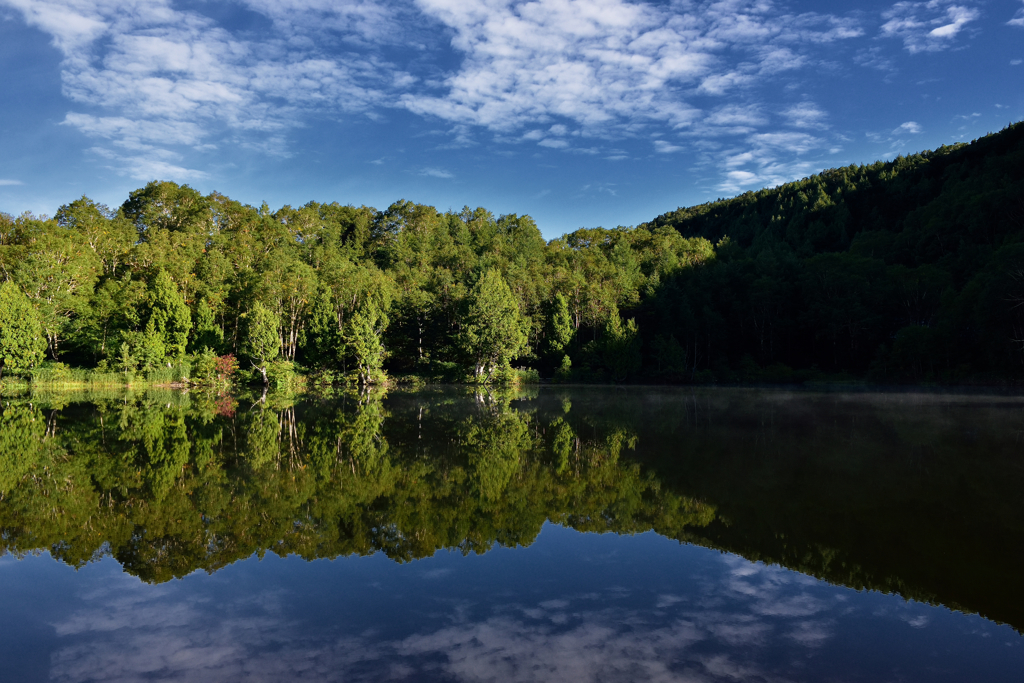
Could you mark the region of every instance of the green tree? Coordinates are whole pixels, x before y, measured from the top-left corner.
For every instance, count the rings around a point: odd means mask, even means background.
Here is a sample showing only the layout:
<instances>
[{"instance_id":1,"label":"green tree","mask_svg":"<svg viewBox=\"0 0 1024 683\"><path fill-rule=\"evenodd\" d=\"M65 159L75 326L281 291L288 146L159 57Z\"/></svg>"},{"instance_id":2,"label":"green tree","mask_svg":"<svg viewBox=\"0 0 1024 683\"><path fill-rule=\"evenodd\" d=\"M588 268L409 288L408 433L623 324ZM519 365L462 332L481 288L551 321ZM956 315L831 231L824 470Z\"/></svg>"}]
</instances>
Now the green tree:
<instances>
[{"instance_id":1,"label":"green tree","mask_svg":"<svg viewBox=\"0 0 1024 683\"><path fill-rule=\"evenodd\" d=\"M192 324L189 309L174 283L165 271L160 270L154 280L150 293L151 312L150 321L156 334L160 336L167 354L177 360L184 357Z\"/></svg>"},{"instance_id":2,"label":"green tree","mask_svg":"<svg viewBox=\"0 0 1024 683\"><path fill-rule=\"evenodd\" d=\"M380 382L385 378L382 371L383 361L386 354L381 335L388 324L388 316L381 310L373 299L369 299L364 306L353 314L348 325L346 340L355 357L360 384L371 384Z\"/></svg>"},{"instance_id":3,"label":"green tree","mask_svg":"<svg viewBox=\"0 0 1024 683\"><path fill-rule=\"evenodd\" d=\"M564 351L570 342L575 331L567 300L561 293L557 293L554 298L549 342L552 349L556 353Z\"/></svg>"},{"instance_id":4,"label":"green tree","mask_svg":"<svg viewBox=\"0 0 1024 683\"><path fill-rule=\"evenodd\" d=\"M10 253L16 260L10 264L11 277L32 302L39 314L51 357L56 359L66 338L73 332L73 321L87 309L101 266L94 253L84 242L82 235L60 227L55 221L20 219L23 224L23 248L19 254Z\"/></svg>"},{"instance_id":5,"label":"green tree","mask_svg":"<svg viewBox=\"0 0 1024 683\"><path fill-rule=\"evenodd\" d=\"M8 281L0 285L0 375L4 370L21 371L30 369L42 361L47 346L39 316L26 297L13 282Z\"/></svg>"},{"instance_id":6,"label":"green tree","mask_svg":"<svg viewBox=\"0 0 1024 683\"><path fill-rule=\"evenodd\" d=\"M575 330L572 318L566 298L560 293L556 293L553 302L553 309L551 317L548 342L552 355L559 359L559 369L564 368L567 372L572 363L565 351L572 339Z\"/></svg>"},{"instance_id":7,"label":"green tree","mask_svg":"<svg viewBox=\"0 0 1024 683\"><path fill-rule=\"evenodd\" d=\"M329 287L321 287L309 308L307 325L305 331L305 342L303 352L304 361L314 367L325 369L332 369L340 365L344 350L344 342L338 330L337 314L332 291Z\"/></svg>"},{"instance_id":8,"label":"green tree","mask_svg":"<svg viewBox=\"0 0 1024 683\"><path fill-rule=\"evenodd\" d=\"M618 383L639 372L642 360L641 355L641 342L635 320L630 318L624 325L616 311L609 320L605 329L605 337L603 341L602 358L604 364L608 369L613 380Z\"/></svg>"},{"instance_id":9,"label":"green tree","mask_svg":"<svg viewBox=\"0 0 1024 683\"><path fill-rule=\"evenodd\" d=\"M279 355L281 345L279 334L278 319L276 315L261 302L255 301L249 311L247 317L247 333L245 347L248 356L253 367L260 372L265 386L270 384L267 373L267 365Z\"/></svg>"},{"instance_id":10,"label":"green tree","mask_svg":"<svg viewBox=\"0 0 1024 683\"><path fill-rule=\"evenodd\" d=\"M168 355L168 349L165 342L165 337L156 327L152 319L150 320L141 336L137 348L137 355L143 368L149 370L153 369L164 364Z\"/></svg>"},{"instance_id":11,"label":"green tree","mask_svg":"<svg viewBox=\"0 0 1024 683\"><path fill-rule=\"evenodd\" d=\"M467 352L474 362L474 376L477 381L489 382L495 370L508 368L512 360L527 348L529 323L520 312L519 305L498 269L490 269L483 274L473 293L464 338Z\"/></svg>"},{"instance_id":12,"label":"green tree","mask_svg":"<svg viewBox=\"0 0 1024 683\"><path fill-rule=\"evenodd\" d=\"M223 329L216 322L213 310L207 299L202 298L196 308L193 348L196 352L206 349L217 351L222 348L224 339Z\"/></svg>"}]
</instances>

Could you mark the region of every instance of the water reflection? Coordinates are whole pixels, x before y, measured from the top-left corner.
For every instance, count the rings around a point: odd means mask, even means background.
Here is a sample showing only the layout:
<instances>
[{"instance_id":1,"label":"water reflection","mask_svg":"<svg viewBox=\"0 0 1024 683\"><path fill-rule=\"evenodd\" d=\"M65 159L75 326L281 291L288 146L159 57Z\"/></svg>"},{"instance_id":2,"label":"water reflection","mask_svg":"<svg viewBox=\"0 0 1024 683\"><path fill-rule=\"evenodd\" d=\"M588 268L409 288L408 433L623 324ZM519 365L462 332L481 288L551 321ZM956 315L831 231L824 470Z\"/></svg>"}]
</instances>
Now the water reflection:
<instances>
[{"instance_id":1,"label":"water reflection","mask_svg":"<svg viewBox=\"0 0 1024 683\"><path fill-rule=\"evenodd\" d=\"M0 418L0 520L6 577L26 566L10 559L40 550L81 571L46 585L66 584L65 598L46 620L58 638L47 651L57 680L150 676L219 680L248 672L298 671L324 679L326 671L376 678L664 680L814 678L833 671L819 662L849 663L855 673L871 670L863 659L849 659L850 641L883 649L916 646L952 657L971 641L971 662L998 640L993 667L1021 648L993 623L922 606L930 602L1024 627L1024 597L1017 575L1024 557L1023 466L1024 402L1012 397L814 394L736 390L546 389L528 394L441 390L346 395L294 403L163 392L72 401L56 395L5 399ZM919 602L849 592L842 587L893 592ZM632 538L573 534L581 532L656 533ZM273 556L347 560L343 563L280 561ZM565 555L578 537L589 544L587 552ZM530 567L512 550L530 545ZM666 539L732 552L726 556ZM465 567L490 568L487 581ZM237 562L267 553L265 563ZM287 566L276 580L265 572Z\"/></svg>"},{"instance_id":2,"label":"water reflection","mask_svg":"<svg viewBox=\"0 0 1024 683\"><path fill-rule=\"evenodd\" d=\"M585 535L548 524L527 557L514 560L507 549L468 558L439 555L419 565L400 565L381 558L309 563L267 556L262 562L240 562L212 577L194 576L153 587L121 573L110 559L90 566L59 596L62 608L51 622L56 633L40 663L40 677L60 681L167 680L214 681L247 679L528 681L899 680L1013 680L1024 660L1018 636L1005 627L877 594L857 595L786 570L695 547L682 547L652 534L624 539Z\"/></svg>"},{"instance_id":3,"label":"water reflection","mask_svg":"<svg viewBox=\"0 0 1024 683\"><path fill-rule=\"evenodd\" d=\"M714 516L714 506L661 487L655 473L619 456L637 440L627 428L593 429L583 437L567 421L568 402L554 419L511 404L514 394L419 396L392 412L385 407L383 392L318 403L272 407L259 403L247 409L224 408L223 399L182 396L102 401L56 408L25 401L8 401L0 421L0 439L29 446L5 449L0 465L0 524L7 550L18 553L44 548L61 560L77 567L107 551L130 572L152 583L183 576L198 568L212 571L255 553L295 554L310 559L381 551L399 562L429 556L441 548L483 552L495 545L529 545L548 518L581 530L632 532L657 528L678 534L687 526L705 526Z\"/></svg>"}]
</instances>

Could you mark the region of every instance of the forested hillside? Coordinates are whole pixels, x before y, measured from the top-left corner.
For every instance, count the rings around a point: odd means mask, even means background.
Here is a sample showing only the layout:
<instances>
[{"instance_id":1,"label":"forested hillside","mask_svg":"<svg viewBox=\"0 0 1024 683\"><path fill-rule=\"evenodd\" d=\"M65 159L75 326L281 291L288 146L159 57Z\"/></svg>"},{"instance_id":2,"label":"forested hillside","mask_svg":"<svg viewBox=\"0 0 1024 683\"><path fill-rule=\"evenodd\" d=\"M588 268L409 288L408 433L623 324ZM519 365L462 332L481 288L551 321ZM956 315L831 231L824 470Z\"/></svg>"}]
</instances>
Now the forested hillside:
<instances>
[{"instance_id":1,"label":"forested hillside","mask_svg":"<svg viewBox=\"0 0 1024 683\"><path fill-rule=\"evenodd\" d=\"M232 366L236 357L254 381L270 381L275 374L304 372L323 381L379 382L388 374L487 382L514 379L513 366L534 368L543 376L580 381L728 382L860 378L883 382L1019 381L1024 373L1024 127L1020 123L977 141L876 164L835 169L780 187L673 212L635 228L581 229L547 243L529 216L495 216L482 208L443 212L403 200L385 209L317 202L271 211L168 182L151 182L113 210L83 197L59 208L54 218L0 215L0 351L3 373L39 374L58 363L136 376L173 366L197 376Z\"/></svg>"},{"instance_id":2,"label":"forested hillside","mask_svg":"<svg viewBox=\"0 0 1024 683\"><path fill-rule=\"evenodd\" d=\"M641 326L675 336L688 350L688 365L711 369L721 377L756 375L756 367L777 364L799 369L841 372L883 381L996 381L1021 377L1024 369L1024 125L1017 124L969 144L941 148L885 163L834 169L785 186L668 213L641 227L655 231L669 225L685 235L720 243L714 267L678 273L645 303ZM788 378L792 373L780 365L766 374Z\"/></svg>"}]
</instances>

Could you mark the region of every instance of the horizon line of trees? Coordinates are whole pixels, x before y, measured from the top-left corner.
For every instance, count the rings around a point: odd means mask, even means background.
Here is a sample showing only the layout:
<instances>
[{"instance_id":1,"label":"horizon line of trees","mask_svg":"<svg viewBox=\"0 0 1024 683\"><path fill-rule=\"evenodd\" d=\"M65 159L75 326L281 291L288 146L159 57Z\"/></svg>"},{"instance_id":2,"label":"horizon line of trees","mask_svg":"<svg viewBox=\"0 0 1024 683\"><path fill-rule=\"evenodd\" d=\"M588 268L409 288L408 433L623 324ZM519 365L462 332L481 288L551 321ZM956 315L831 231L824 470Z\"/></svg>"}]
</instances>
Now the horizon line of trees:
<instances>
[{"instance_id":1,"label":"horizon line of trees","mask_svg":"<svg viewBox=\"0 0 1024 683\"><path fill-rule=\"evenodd\" d=\"M1020 381L1024 372L1024 125L1017 124L979 140L878 163L830 170L796 182L669 213L634 228L584 228L546 242L530 216L494 215L482 208L448 212L402 200L384 210L321 202L271 211L170 182L150 182L113 210L83 197L59 208L54 218L0 215L0 372L26 372L46 360L128 374L232 353L256 380L297 364L327 380L379 383L389 374L484 382L511 380L520 365L546 376L579 381L780 381L864 377L881 381Z\"/></svg>"},{"instance_id":2,"label":"horizon line of trees","mask_svg":"<svg viewBox=\"0 0 1024 683\"><path fill-rule=\"evenodd\" d=\"M494 215L482 208L445 212L403 200L383 210L312 202L297 209L286 206L277 211L244 205L217 193L204 196L186 185L155 181L135 192L115 211L84 197L60 207L54 218L0 215L0 336L4 370L25 372L45 359L109 371L149 371L203 354L235 354L265 382L275 363L295 363L322 374L372 385L389 373L415 373L485 382L510 380L513 361L549 371L571 368L570 354L588 354L622 380L639 362L636 324L619 315L674 271L712 261L715 250L704 238L685 239L676 230L582 230L547 243L530 216Z\"/></svg>"}]
</instances>

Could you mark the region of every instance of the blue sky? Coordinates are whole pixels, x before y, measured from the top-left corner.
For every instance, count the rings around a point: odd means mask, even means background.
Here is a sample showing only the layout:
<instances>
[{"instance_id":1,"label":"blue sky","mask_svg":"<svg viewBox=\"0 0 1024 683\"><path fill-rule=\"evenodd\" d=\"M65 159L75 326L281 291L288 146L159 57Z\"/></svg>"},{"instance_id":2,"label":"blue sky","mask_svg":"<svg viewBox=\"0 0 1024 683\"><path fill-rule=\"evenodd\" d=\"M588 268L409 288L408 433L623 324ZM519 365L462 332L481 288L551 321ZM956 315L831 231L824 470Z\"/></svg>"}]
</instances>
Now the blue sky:
<instances>
[{"instance_id":1,"label":"blue sky","mask_svg":"<svg viewBox=\"0 0 1024 683\"><path fill-rule=\"evenodd\" d=\"M385 207L400 197L449 209L483 206L496 213L531 214L549 238L580 227L633 225L676 208L792 180L829 167L866 162L981 136L1024 118L1024 4L1020 0L899 2L645 2L622 0L241 0L234 2L153 0L0 0L0 211L48 213L83 194L114 206L151 179L170 179L251 203L300 205L311 199Z\"/></svg>"}]
</instances>

